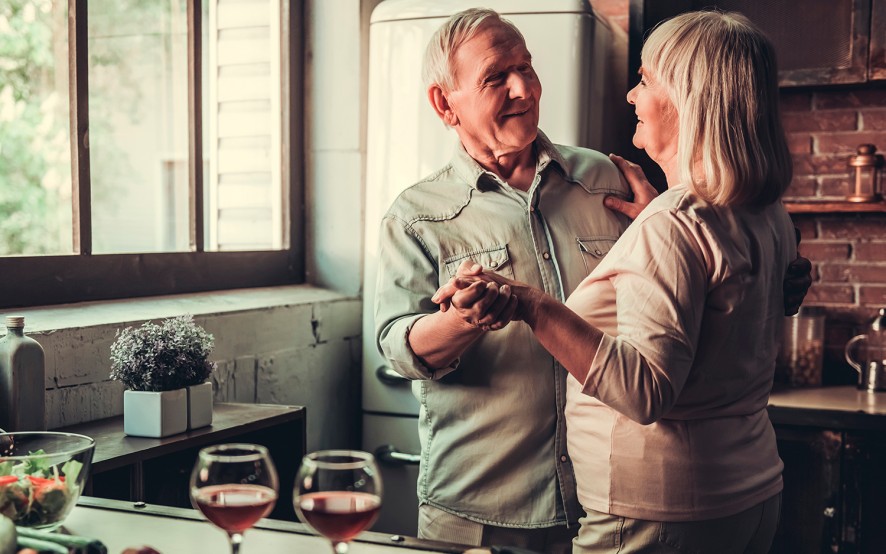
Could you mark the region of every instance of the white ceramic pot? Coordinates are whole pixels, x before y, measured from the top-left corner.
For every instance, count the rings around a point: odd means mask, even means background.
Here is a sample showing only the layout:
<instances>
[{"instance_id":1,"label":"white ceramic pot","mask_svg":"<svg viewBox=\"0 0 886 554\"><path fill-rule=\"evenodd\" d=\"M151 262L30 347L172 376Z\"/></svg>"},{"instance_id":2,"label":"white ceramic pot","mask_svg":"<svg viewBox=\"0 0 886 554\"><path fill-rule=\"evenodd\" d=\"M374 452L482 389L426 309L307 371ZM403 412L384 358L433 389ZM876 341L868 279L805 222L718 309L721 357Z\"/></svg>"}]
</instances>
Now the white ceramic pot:
<instances>
[{"instance_id":1,"label":"white ceramic pot","mask_svg":"<svg viewBox=\"0 0 886 554\"><path fill-rule=\"evenodd\" d=\"M188 427L188 396L185 387L177 390L158 392L124 390L124 432L131 436L159 438L168 436L186 431Z\"/></svg>"},{"instance_id":2,"label":"white ceramic pot","mask_svg":"<svg viewBox=\"0 0 886 554\"><path fill-rule=\"evenodd\" d=\"M188 421L187 429L194 429L206 426L211 425L213 412L213 392L212 383L207 381L201 384L187 387Z\"/></svg>"}]
</instances>

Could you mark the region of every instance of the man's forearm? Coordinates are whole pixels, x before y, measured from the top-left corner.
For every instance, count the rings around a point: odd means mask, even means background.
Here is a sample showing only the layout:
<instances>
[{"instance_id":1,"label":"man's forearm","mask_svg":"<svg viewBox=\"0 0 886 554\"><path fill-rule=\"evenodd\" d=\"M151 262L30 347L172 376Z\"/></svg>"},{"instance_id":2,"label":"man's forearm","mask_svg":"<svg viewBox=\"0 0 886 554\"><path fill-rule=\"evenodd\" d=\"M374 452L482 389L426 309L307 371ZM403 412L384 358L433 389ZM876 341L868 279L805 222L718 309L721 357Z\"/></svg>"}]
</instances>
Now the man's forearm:
<instances>
[{"instance_id":1,"label":"man's forearm","mask_svg":"<svg viewBox=\"0 0 886 554\"><path fill-rule=\"evenodd\" d=\"M464 351L471 344L485 332L463 320L451 309L445 312L435 312L419 319L413 324L408 336L408 343L413 352L428 368L439 369L450 366Z\"/></svg>"}]
</instances>

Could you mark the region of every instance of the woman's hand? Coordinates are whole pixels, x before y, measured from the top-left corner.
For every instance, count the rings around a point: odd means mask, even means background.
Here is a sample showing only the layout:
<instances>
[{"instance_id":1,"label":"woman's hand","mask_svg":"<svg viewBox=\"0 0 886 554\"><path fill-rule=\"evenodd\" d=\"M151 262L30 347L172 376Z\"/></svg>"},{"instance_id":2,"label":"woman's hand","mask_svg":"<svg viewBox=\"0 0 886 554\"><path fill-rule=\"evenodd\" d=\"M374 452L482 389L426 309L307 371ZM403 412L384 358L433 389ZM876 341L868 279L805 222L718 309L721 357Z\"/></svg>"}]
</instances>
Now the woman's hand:
<instances>
[{"instance_id":1,"label":"woman's hand","mask_svg":"<svg viewBox=\"0 0 886 554\"><path fill-rule=\"evenodd\" d=\"M439 304L441 311L453 310L461 319L476 327L486 330L497 330L503 328L514 318L518 305L517 297L513 293L509 280L496 274L484 272L482 266L466 259L460 266L455 277L439 288L432 298L434 302Z\"/></svg>"},{"instance_id":2,"label":"woman's hand","mask_svg":"<svg viewBox=\"0 0 886 554\"><path fill-rule=\"evenodd\" d=\"M605 197L604 204L607 208L621 213L632 219L636 219L640 212L654 199L659 195L656 189L650 184L641 167L615 154L610 154L609 157L620 171L625 178L632 191L634 200L630 202L611 195Z\"/></svg>"}]
</instances>

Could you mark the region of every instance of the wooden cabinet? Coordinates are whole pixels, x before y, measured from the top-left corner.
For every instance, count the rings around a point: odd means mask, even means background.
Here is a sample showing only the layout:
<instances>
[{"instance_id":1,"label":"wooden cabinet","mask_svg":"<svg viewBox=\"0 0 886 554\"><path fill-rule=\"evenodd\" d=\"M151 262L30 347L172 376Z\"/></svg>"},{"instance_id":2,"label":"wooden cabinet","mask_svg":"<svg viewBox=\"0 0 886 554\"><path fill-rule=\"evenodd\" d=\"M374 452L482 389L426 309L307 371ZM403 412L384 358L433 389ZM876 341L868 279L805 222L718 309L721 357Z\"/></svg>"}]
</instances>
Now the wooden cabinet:
<instances>
[{"instance_id":1,"label":"wooden cabinet","mask_svg":"<svg viewBox=\"0 0 886 554\"><path fill-rule=\"evenodd\" d=\"M633 75L639 66L640 50L644 34L660 21L686 11L710 8L743 13L760 26L769 36L775 45L779 60L781 86L798 86L859 83L886 78L886 0L806 0L800 3L789 0L774 0L763 2L756 0L630 0L630 69Z\"/></svg>"},{"instance_id":2,"label":"wooden cabinet","mask_svg":"<svg viewBox=\"0 0 886 554\"><path fill-rule=\"evenodd\" d=\"M213 425L158 439L126 436L123 430L123 417L119 416L58 429L92 437L96 444L90 476L84 494L96 497L178 507L191 507L188 491L189 476L200 448L214 444L237 442L261 444L267 447L278 471L280 482L279 499L270 518L297 521L291 499L291 493L295 480L295 473L305 452L305 412L304 407L255 404L217 403L213 407Z\"/></svg>"},{"instance_id":3,"label":"wooden cabinet","mask_svg":"<svg viewBox=\"0 0 886 554\"><path fill-rule=\"evenodd\" d=\"M850 386L774 392L770 400L769 413L776 431L779 453L785 465L783 474L784 486L781 520L771 552L775 554L836 553L880 553L886 551L886 449L886 393L869 393Z\"/></svg>"},{"instance_id":4,"label":"wooden cabinet","mask_svg":"<svg viewBox=\"0 0 886 554\"><path fill-rule=\"evenodd\" d=\"M882 474L886 465L886 449L884 433L776 425L779 453L785 464L783 500L780 525L771 552L776 553L882 553L886 540L886 481Z\"/></svg>"}]
</instances>

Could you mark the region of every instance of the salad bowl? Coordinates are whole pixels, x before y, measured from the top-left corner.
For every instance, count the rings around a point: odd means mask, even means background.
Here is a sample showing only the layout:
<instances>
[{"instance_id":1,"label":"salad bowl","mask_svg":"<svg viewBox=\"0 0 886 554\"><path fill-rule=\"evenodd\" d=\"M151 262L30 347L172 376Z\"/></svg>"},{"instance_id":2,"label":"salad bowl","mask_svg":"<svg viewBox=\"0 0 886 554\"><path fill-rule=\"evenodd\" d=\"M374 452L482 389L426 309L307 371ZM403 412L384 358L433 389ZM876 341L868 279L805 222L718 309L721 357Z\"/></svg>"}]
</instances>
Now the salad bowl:
<instances>
[{"instance_id":1,"label":"salad bowl","mask_svg":"<svg viewBox=\"0 0 886 554\"><path fill-rule=\"evenodd\" d=\"M49 530L59 527L76 503L88 478L96 441L87 436L69 433L47 431L43 432L24 432L0 433L0 514L7 516L18 526Z\"/></svg>"}]
</instances>

